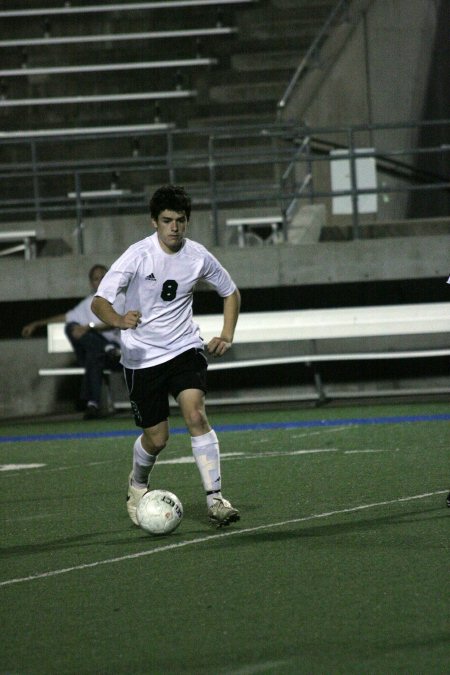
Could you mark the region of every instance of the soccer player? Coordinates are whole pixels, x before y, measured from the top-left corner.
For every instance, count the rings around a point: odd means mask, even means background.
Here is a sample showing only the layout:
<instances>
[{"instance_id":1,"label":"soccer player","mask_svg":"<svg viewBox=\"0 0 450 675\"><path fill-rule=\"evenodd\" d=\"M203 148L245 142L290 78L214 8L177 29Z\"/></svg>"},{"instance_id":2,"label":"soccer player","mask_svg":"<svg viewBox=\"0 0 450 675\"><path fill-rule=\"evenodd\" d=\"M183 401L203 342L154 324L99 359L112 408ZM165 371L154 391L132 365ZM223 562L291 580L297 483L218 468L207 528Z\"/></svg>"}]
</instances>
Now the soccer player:
<instances>
[{"instance_id":1,"label":"soccer player","mask_svg":"<svg viewBox=\"0 0 450 675\"><path fill-rule=\"evenodd\" d=\"M239 512L222 496L219 442L216 434L209 424L205 408L207 358L205 354L205 346L193 317L192 305L194 286L202 279L213 287L223 299L223 325L220 335L211 339L206 347L210 355L220 357L230 349L240 309L240 293L229 274L207 248L185 237L191 212L191 199L182 187L169 185L157 189L150 201L150 212L154 233L129 247L112 265L100 284L92 303L93 312L104 322L121 329L122 361L135 424L143 429L133 447L133 467L129 477L127 504L129 517L137 525L136 511L139 501L148 489L150 473L169 438L169 393L177 400L191 438L192 451L203 483L210 521L220 527L239 520ZM119 294L126 296L124 314L117 313L112 306Z\"/></svg>"},{"instance_id":2,"label":"soccer player","mask_svg":"<svg viewBox=\"0 0 450 675\"><path fill-rule=\"evenodd\" d=\"M22 336L28 338L40 327L51 323L64 322L66 335L74 348L78 364L86 369L82 381L80 397L85 406L84 420L93 420L100 416L100 404L103 373L104 368L114 368L118 366L120 355L120 331L104 323L98 323L96 315L91 310L92 299L107 269L103 264L96 264L89 270L89 280L92 292L67 313L33 321L22 328Z\"/></svg>"}]
</instances>

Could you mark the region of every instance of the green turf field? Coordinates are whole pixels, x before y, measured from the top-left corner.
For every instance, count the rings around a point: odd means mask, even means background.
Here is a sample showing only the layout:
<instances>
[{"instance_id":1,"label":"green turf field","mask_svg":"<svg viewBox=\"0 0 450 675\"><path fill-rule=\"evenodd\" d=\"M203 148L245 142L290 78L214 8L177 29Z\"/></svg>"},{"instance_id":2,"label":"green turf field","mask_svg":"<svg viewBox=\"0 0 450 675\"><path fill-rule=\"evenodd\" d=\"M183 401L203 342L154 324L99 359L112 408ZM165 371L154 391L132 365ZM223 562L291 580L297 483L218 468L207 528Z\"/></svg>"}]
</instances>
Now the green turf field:
<instances>
[{"instance_id":1,"label":"green turf field","mask_svg":"<svg viewBox=\"0 0 450 675\"><path fill-rule=\"evenodd\" d=\"M81 421L0 425L2 546L0 585L1 626L0 673L21 675L40 673L249 675L255 673L286 674L447 674L450 661L449 594L449 511L444 502L450 486L450 405L417 403L292 409L238 413L209 413L221 441L224 494L241 510L242 520L224 531L209 526L198 471L192 462L188 435L175 432L152 475L152 486L173 490L183 502L185 515L179 529L167 537L151 537L130 524L124 505L135 428L129 419L117 418L89 423ZM176 432L183 424L174 416L170 423Z\"/></svg>"}]
</instances>

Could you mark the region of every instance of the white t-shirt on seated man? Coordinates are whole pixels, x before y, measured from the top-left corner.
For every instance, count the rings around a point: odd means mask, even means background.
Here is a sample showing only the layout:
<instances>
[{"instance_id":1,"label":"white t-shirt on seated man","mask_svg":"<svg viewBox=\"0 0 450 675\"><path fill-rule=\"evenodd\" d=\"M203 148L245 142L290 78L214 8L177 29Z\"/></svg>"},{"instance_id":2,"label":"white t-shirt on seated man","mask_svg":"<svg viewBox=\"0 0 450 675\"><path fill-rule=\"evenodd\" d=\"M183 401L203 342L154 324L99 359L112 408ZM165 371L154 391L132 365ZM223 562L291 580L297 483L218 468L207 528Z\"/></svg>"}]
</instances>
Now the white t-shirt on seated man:
<instances>
[{"instance_id":1,"label":"white t-shirt on seated man","mask_svg":"<svg viewBox=\"0 0 450 675\"><path fill-rule=\"evenodd\" d=\"M79 324L82 326L89 326L91 329L98 325L98 317L92 312L91 305L95 293L91 293L73 308L66 312L65 317L65 323L74 323ZM114 342L120 343L121 333L120 329L112 329L108 327L107 329L101 331L101 333L106 340Z\"/></svg>"}]
</instances>

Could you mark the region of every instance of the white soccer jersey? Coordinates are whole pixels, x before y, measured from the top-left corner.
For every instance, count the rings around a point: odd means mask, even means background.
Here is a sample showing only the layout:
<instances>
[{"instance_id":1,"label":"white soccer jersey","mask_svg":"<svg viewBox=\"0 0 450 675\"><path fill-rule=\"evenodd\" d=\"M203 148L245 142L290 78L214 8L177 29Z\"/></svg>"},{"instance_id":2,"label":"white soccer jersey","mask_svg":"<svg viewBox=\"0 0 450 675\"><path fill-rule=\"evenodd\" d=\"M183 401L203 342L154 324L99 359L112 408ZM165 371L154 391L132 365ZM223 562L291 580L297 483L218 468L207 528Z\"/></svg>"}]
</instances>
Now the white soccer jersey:
<instances>
[{"instance_id":1,"label":"white soccer jersey","mask_svg":"<svg viewBox=\"0 0 450 675\"><path fill-rule=\"evenodd\" d=\"M122 364L129 369L138 369L160 364L191 348L200 348L204 345L198 325L193 321L192 303L194 287L199 280L204 280L214 288L221 297L227 297L235 291L236 287L230 276L215 257L203 245L186 238L182 247L177 253L169 254L162 250L156 233L132 245L113 264L102 280L96 294L113 304L119 293L125 293L125 308L123 313L132 310L141 311L141 322L136 329L121 330L122 354Z\"/></svg>"}]
</instances>

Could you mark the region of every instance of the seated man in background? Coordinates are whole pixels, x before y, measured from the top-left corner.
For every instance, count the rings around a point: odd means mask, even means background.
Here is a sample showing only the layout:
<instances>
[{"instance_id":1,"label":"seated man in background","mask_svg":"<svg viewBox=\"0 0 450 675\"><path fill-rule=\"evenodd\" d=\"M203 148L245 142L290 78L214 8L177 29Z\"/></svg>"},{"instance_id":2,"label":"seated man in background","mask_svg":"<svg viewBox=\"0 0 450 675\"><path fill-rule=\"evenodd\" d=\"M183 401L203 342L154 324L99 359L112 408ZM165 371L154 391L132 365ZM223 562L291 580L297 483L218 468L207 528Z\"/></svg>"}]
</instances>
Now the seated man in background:
<instances>
[{"instance_id":1,"label":"seated man in background","mask_svg":"<svg viewBox=\"0 0 450 675\"><path fill-rule=\"evenodd\" d=\"M119 368L120 352L120 331L100 322L91 309L91 303L100 283L107 271L105 265L97 264L89 270L89 279L92 291L87 297L66 313L43 319L33 321L22 328L22 336L28 338L40 327L52 323L65 322L65 332L74 349L78 364L86 369L82 383L80 397L86 407L83 419L90 420L100 417L100 405L103 370L107 368Z\"/></svg>"}]
</instances>

